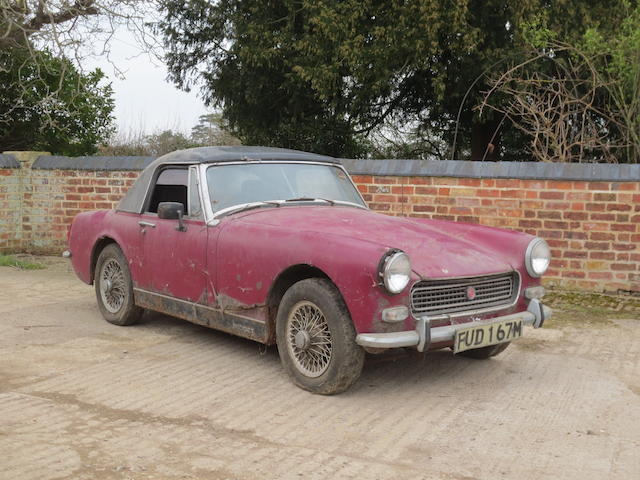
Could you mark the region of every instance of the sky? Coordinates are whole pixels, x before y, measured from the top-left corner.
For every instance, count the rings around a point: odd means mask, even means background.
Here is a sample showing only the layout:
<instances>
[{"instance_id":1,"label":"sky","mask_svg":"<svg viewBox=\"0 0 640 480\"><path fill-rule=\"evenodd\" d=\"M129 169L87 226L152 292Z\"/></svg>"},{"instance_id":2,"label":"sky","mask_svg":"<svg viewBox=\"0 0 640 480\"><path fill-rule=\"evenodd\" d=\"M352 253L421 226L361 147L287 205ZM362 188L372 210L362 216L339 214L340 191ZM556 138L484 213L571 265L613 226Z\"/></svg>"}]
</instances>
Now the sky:
<instances>
[{"instance_id":1,"label":"sky","mask_svg":"<svg viewBox=\"0 0 640 480\"><path fill-rule=\"evenodd\" d=\"M192 127L198 123L198 116L209 112L203 102L198 98L196 89L189 93L179 90L166 80L167 71L160 61L142 52L132 33L121 27L110 43L111 49L110 58L88 58L82 63L85 69L101 68L111 81L114 92L116 125L121 133L153 133L161 130L170 129L189 133ZM125 78L119 78L114 65L122 72Z\"/></svg>"}]
</instances>

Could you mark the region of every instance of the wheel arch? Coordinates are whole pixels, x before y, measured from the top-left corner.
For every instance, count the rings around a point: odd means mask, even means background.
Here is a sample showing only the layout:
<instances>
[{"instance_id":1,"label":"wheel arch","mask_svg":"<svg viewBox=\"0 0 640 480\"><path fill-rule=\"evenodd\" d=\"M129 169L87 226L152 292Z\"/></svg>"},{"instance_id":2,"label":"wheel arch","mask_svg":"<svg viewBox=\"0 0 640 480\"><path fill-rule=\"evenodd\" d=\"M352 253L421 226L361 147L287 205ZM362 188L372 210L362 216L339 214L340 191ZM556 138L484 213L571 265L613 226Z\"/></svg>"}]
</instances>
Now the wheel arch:
<instances>
[{"instance_id":1,"label":"wheel arch","mask_svg":"<svg viewBox=\"0 0 640 480\"><path fill-rule=\"evenodd\" d=\"M297 264L288 267L277 276L271 286L267 296L266 304L268 308L268 317L270 337L267 342L269 344L275 344L275 324L279 305L284 295L289 288L296 283L303 280L313 278L323 278L329 281L342 296L340 290L333 280L322 270L315 266L308 264Z\"/></svg>"},{"instance_id":2,"label":"wheel arch","mask_svg":"<svg viewBox=\"0 0 640 480\"><path fill-rule=\"evenodd\" d=\"M103 249L110 244L114 244L118 245L117 241L111 237L107 236L103 236L98 239L95 243L92 249L90 267L90 276L89 278L91 286L94 282L95 270L97 263L98 258Z\"/></svg>"}]
</instances>

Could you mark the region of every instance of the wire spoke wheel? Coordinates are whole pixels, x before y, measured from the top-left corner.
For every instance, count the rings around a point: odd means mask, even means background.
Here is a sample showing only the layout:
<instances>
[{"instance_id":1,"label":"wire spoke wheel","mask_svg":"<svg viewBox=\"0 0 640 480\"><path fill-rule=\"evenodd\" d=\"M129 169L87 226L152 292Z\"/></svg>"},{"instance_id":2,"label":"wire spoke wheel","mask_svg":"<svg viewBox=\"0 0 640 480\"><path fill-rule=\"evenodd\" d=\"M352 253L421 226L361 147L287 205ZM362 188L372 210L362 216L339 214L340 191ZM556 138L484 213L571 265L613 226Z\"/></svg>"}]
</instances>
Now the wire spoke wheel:
<instances>
[{"instance_id":1,"label":"wire spoke wheel","mask_svg":"<svg viewBox=\"0 0 640 480\"><path fill-rule=\"evenodd\" d=\"M95 268L93 281L98 307L105 320L115 325L122 326L132 325L138 322L144 310L135 304L133 289L133 284L128 266L128 261L119 246L115 242L105 246L99 253Z\"/></svg>"},{"instance_id":2,"label":"wire spoke wheel","mask_svg":"<svg viewBox=\"0 0 640 480\"><path fill-rule=\"evenodd\" d=\"M333 283L324 278L308 278L297 282L288 288L279 304L276 321L276 338L280 359L289 376L296 385L313 393L328 395L343 392L356 382L361 372L364 361L364 350L355 342L356 332L348 310L340 293Z\"/></svg>"},{"instance_id":3,"label":"wire spoke wheel","mask_svg":"<svg viewBox=\"0 0 640 480\"><path fill-rule=\"evenodd\" d=\"M124 273L118 261L113 257L104 262L101 268L99 277L100 285L99 284L101 298L104 306L108 311L115 314L122 308L125 302L127 293L127 286L125 280Z\"/></svg>"},{"instance_id":4,"label":"wire spoke wheel","mask_svg":"<svg viewBox=\"0 0 640 480\"><path fill-rule=\"evenodd\" d=\"M301 301L294 305L288 316L286 327L287 346L291 357L297 369L306 376L314 378L323 374L329 366L332 356L332 340L329 326L324 315L318 306L308 301Z\"/></svg>"}]
</instances>

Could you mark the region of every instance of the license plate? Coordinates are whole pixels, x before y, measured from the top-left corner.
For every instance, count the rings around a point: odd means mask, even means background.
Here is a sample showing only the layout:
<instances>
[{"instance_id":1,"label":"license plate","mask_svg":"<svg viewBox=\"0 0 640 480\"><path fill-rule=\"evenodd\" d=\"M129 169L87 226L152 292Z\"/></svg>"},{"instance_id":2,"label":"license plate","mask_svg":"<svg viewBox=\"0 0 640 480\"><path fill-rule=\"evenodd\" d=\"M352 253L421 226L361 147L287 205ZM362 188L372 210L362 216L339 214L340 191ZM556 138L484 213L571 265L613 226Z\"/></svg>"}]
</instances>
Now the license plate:
<instances>
[{"instance_id":1,"label":"license plate","mask_svg":"<svg viewBox=\"0 0 640 480\"><path fill-rule=\"evenodd\" d=\"M511 341L522 336L522 319L516 319L507 321L490 323L482 325L477 325L457 330L454 339L454 353L458 353L464 351Z\"/></svg>"}]
</instances>

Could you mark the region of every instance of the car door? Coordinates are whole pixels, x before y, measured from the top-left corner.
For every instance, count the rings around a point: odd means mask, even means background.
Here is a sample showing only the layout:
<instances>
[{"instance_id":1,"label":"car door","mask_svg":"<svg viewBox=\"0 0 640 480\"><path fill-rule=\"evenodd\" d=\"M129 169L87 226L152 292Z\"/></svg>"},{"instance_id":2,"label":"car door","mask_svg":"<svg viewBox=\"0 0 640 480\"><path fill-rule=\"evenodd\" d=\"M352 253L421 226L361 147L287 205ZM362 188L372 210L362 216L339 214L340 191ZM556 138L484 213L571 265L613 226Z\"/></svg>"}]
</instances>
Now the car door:
<instances>
[{"instance_id":1,"label":"car door","mask_svg":"<svg viewBox=\"0 0 640 480\"><path fill-rule=\"evenodd\" d=\"M110 219L111 227L118 232L119 245L128 261L130 272L134 287L141 287L144 282L143 260L144 256L144 247L143 242L144 238L141 234L139 223L141 217L139 213L116 211Z\"/></svg>"},{"instance_id":2,"label":"car door","mask_svg":"<svg viewBox=\"0 0 640 480\"><path fill-rule=\"evenodd\" d=\"M145 206L145 212L141 215L139 225L143 235L143 268L144 288L155 293L192 302L207 303L207 260L206 256L207 234L207 227L203 216L198 185L198 173L196 167L168 166L160 171L150 193ZM158 205L162 202L178 202L183 204L186 214L183 219L184 229L180 230L178 220L160 219L157 214Z\"/></svg>"}]
</instances>

